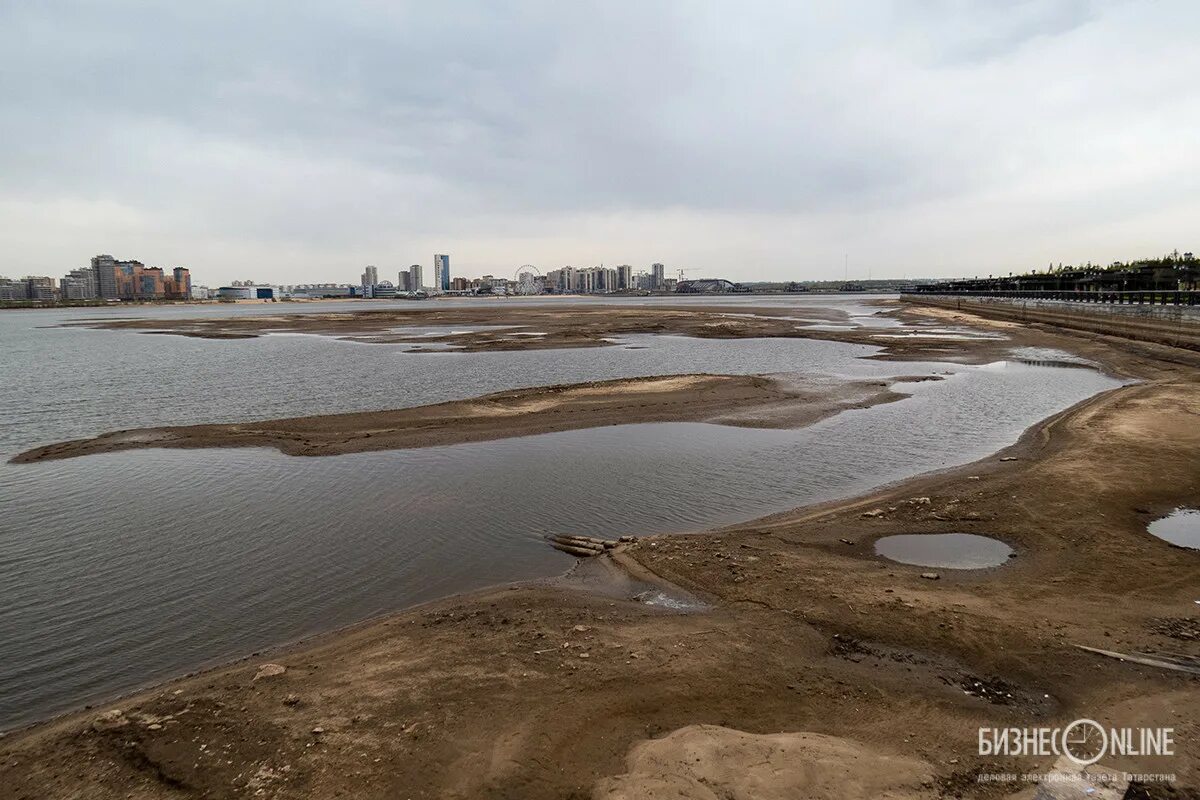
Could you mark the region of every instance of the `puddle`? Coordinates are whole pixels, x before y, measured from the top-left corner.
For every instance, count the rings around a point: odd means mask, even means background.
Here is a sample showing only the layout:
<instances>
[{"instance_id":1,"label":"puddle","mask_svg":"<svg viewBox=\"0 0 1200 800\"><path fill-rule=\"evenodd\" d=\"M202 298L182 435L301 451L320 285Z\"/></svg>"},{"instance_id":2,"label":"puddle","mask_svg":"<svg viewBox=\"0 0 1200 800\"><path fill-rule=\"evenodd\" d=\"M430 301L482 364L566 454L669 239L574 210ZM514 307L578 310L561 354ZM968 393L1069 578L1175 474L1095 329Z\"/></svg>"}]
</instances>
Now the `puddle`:
<instances>
[{"instance_id":1,"label":"puddle","mask_svg":"<svg viewBox=\"0 0 1200 800\"><path fill-rule=\"evenodd\" d=\"M872 338L881 339L930 339L964 341L1000 340L1006 338L1000 335L931 331L911 331L913 332L890 334L872 334Z\"/></svg>"},{"instance_id":2,"label":"puddle","mask_svg":"<svg viewBox=\"0 0 1200 800\"><path fill-rule=\"evenodd\" d=\"M828 324L822 323L818 324L798 325L794 327L798 330L810 330L833 331L850 331L857 330L857 326L853 325L842 325L830 323Z\"/></svg>"},{"instance_id":3,"label":"puddle","mask_svg":"<svg viewBox=\"0 0 1200 800\"><path fill-rule=\"evenodd\" d=\"M1192 549L1200 549L1200 509L1181 508L1176 510L1169 515L1154 521L1148 526L1148 530L1151 534L1172 544L1180 547Z\"/></svg>"},{"instance_id":4,"label":"puddle","mask_svg":"<svg viewBox=\"0 0 1200 800\"><path fill-rule=\"evenodd\" d=\"M875 544L875 553L896 562L920 566L954 569L979 569L998 566L1006 563L1014 551L1007 544L988 537L963 533L937 534L895 535L881 538Z\"/></svg>"}]
</instances>

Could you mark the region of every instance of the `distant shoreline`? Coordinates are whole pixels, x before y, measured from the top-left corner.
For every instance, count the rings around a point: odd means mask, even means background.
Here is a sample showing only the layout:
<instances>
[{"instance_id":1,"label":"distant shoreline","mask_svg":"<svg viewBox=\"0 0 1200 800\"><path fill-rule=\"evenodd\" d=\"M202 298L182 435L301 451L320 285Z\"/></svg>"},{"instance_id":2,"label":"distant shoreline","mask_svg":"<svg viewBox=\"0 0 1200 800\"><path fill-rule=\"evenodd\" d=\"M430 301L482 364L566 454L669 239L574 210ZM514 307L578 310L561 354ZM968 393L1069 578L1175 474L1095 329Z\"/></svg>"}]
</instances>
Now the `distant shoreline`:
<instances>
[{"instance_id":1,"label":"distant shoreline","mask_svg":"<svg viewBox=\"0 0 1200 800\"><path fill-rule=\"evenodd\" d=\"M410 302L410 298L371 298L346 296L348 297L292 297L273 299L223 299L212 298L204 300L111 300L43 301L0 301L0 310L52 309L57 308L118 308L132 306L216 305L268 305L274 303L305 303L367 301L375 303ZM740 297L796 297L846 295L861 295L874 297L899 294L897 289L873 289L851 292L818 289L805 292L790 292L779 290L767 290L720 294L699 294L664 292L642 293L574 294L510 295L431 295L424 300L460 299L482 300L535 299L553 299L566 298L596 300L650 297L678 299L685 302L694 298L724 299Z\"/></svg>"}]
</instances>

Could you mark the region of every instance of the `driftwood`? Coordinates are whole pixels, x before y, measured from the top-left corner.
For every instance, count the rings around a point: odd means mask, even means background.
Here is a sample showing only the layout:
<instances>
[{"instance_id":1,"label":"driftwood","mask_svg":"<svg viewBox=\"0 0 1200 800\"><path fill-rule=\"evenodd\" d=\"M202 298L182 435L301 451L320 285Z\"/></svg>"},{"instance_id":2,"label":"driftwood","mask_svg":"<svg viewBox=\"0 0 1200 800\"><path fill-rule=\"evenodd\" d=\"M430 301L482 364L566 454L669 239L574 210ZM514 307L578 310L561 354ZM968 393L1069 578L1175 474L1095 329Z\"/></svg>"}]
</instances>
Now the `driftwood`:
<instances>
[{"instance_id":1,"label":"driftwood","mask_svg":"<svg viewBox=\"0 0 1200 800\"><path fill-rule=\"evenodd\" d=\"M578 557L592 557L604 553L617 545L617 541L607 540L593 537L574 535L558 534L548 536L547 540L554 548Z\"/></svg>"},{"instance_id":2,"label":"driftwood","mask_svg":"<svg viewBox=\"0 0 1200 800\"><path fill-rule=\"evenodd\" d=\"M1075 647L1084 651L1128 662L1171 670L1200 675L1200 660L1190 657L1179 657L1136 653L1128 654L1080 645L1075 645Z\"/></svg>"}]
</instances>

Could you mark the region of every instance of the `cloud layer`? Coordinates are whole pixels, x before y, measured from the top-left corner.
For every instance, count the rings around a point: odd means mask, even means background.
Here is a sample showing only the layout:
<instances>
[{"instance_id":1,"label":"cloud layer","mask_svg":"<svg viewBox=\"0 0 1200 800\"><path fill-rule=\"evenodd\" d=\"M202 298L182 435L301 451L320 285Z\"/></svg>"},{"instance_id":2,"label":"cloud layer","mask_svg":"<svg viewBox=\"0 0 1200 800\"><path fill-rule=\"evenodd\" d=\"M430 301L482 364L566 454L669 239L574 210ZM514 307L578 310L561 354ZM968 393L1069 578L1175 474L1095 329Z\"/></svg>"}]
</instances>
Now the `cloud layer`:
<instances>
[{"instance_id":1,"label":"cloud layer","mask_svg":"<svg viewBox=\"0 0 1200 800\"><path fill-rule=\"evenodd\" d=\"M100 251L163 265L184 264L211 285L244 276L273 282L350 281L370 262L384 273L450 251L457 274L507 274L521 264L667 263L742 280L841 277L844 256L861 277L1003 273L1052 261L1107 260L1200 246L1192 240L1200 214L1200 51L1200 9L1190 2L859 2L823 4L699 2L445 3L264 3L14 2L0 12L0 242L9 254L4 273L61 274Z\"/></svg>"}]
</instances>

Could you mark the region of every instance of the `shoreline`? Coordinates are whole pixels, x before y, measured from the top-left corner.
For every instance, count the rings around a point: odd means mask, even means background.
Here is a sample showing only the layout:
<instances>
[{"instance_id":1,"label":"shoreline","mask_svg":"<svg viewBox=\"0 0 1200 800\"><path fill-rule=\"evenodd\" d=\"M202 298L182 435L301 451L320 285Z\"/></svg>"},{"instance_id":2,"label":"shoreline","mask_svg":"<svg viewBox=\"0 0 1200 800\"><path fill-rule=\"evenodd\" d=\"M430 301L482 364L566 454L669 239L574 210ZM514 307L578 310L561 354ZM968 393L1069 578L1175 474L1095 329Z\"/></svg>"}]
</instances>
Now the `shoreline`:
<instances>
[{"instance_id":1,"label":"shoreline","mask_svg":"<svg viewBox=\"0 0 1200 800\"><path fill-rule=\"evenodd\" d=\"M685 374L548 386L500 392L458 401L396 409L275 419L251 422L128 429L36 447L11 456L9 464L25 464L134 449L170 448L272 447L287 455L313 457L480 442L586 428L652 422L708 422L746 427L799 429L850 408L863 408L907 397L888 388L895 383L932 379L922 376L843 382L834 388L790 385L770 376Z\"/></svg>"},{"instance_id":2,"label":"shoreline","mask_svg":"<svg viewBox=\"0 0 1200 800\"><path fill-rule=\"evenodd\" d=\"M268 315L171 319L71 320L61 326L130 331L148 335L171 335L214 340L247 340L275 334L316 334L364 344L408 345L413 353L447 350L466 353L622 346L622 336L645 334L678 335L704 339L776 338L812 339L878 347L884 356L934 360L945 348L947 334L929 314L913 314L909 318L929 334L894 338L886 327L858 326L844 310L819 307L722 306L718 304L633 306L598 303L591 304L529 304L509 306L485 305L431 307L419 304L406 307L302 314L282 312ZM868 304L881 308L877 315L896 307L900 301L873 299Z\"/></svg>"},{"instance_id":3,"label":"shoreline","mask_svg":"<svg viewBox=\"0 0 1200 800\"><path fill-rule=\"evenodd\" d=\"M1193 552L1174 553L1161 541L1116 542L1116 553L1132 550L1155 553L1153 563L1137 558L1148 582L1137 596L1122 594L1121 586L1133 585L1110 555L1091 565L1099 574L1080 573L1063 554L1072 548L1071 535L1044 530L1031 520L1020 524L1015 518L1004 521L1009 535L995 534L1018 549L1012 564L968 575L942 571L937 582L921 581L919 568L885 562L865 550L879 536L929 527L978 529L995 525L999 508L1019 518L1031 501L1044 515L1071 521L1068 529L1084 523L1104 525L1105 512L1125 511L1113 524L1130 531L1129 507L1135 524L1190 497L1200 501L1195 474L1172 485L1148 485L1156 482L1145 469L1130 468L1164 441L1175 442L1175 450L1162 456L1164 472L1184 476L1200 461L1200 444L1194 431L1178 426L1188 421L1163 417L1163 410L1187 407L1200 415L1200 386L1195 375L1171 375L1175 368L1144 362L1145 351L1089 340L1057 337L1097 356L1100 349L1117 358L1098 359L1108 369L1147 381L1101 393L1026 429L1017 443L970 464L875 488L867 493L704 532L650 536L622 549L620 556L666 582L712 598L715 606L705 613L682 617L605 598L575 596L542 582L510 584L428 602L211 667L191 676L177 677L101 704L136 708L124 714L131 720L117 729L87 727L86 721L100 710L77 710L10 732L0 741L0 754L20 750L20 763L31 764L26 755L66 767L45 748L78 747L121 770L134 752L157 772L134 767L132 773L148 792L165 783L194 789L223 786L189 769L183 739L159 746L161 723L141 723L137 714L163 718L159 711L182 703L166 690L180 687L191 703L231 695L254 709L246 724L273 742L281 735L263 721L282 715L299 720L279 742L313 745L348 770L360 745L381 751L390 747L369 736L370 745L352 743L376 729L374 717L399 719L403 749L421 765L403 769L390 785L467 796L523 787L528 796L559 796L559 790L584 791L621 774L621 757L638 738L628 723L603 731L616 736L617 743L589 733L557 717L563 707L540 690L533 711L522 710L561 735L575 735L577 754L521 736L506 746L558 755L550 764L567 778L533 769L543 782L527 783L520 768L499 770L470 758L465 762L462 741L494 754L452 714L430 727L428 737L409 736L409 724L423 730L422 713L408 710L397 716L362 710L368 716L357 723L348 712L362 705L340 693L333 724L324 704L306 699L310 691L334 691L304 664L352 662L354 653L378 659L385 650L406 663L399 687L389 684L371 690L406 691L418 687L423 698L439 697L457 709L466 697L490 710L501 721L476 719L489 734L513 722L515 687L523 681L510 671L473 665L480 654L540 669L537 680L559 686L557 692L572 698L569 707L584 703L593 710L618 703L603 675L624 675L629 667L650 683L631 691L636 697L687 698L688 713L647 710L633 717L657 720L652 727L661 733L672 730L670 721L689 723L695 720L740 730L817 730L867 745L869 752L917 757L956 741L946 732L921 731L919 747L900 747L896 722L868 713L864 719L838 698L842 681L855 688L868 677L921 698L921 716L933 714L941 726L961 734L964 713L972 723L980 710L971 701L954 700L923 676L953 669L947 664L962 663L973 674L990 662L1004 685L1022 689L1018 707L987 702L981 709L1014 721L1031 713L1036 720L1059 711L1089 711L1086 700L1099 697L1129 714L1129 692L1146 693L1150 707L1170 717L1169 708L1182 702L1188 685L1185 678L1124 664L1102 662L1070 651L1061 630L1043 629L1039 622L1032 632L996 614L1008 609L1019 619L1030 614L1029 598L999 592L989 584L1022 588L1050 606L1033 605L1086 644L1105 644L1109 616L1134 620L1148 609L1169 609L1187 594L1187 581L1152 580L1170 574L1170 565L1200 579ZM666 687L646 674L639 659L601 666L600 642L588 645L594 658L558 665L567 683L553 682L554 671L512 651L514 630L503 630L524 608L532 624L550 637L587 640L614 637L624 643L637 631L636 647L659 653L657 639L715 635L735 649L747 641L759 642L751 651L767 658L756 669L778 677L777 656L794 650L796 662L820 675L828 671L832 684L819 676L788 686L784 703L795 711L791 718L770 712L762 703L733 701L722 680L770 691L758 676L729 669L742 661L711 648L695 655L671 655L662 663L670 679ZM1088 506L1057 494L1050 475L1075 474L1058 463L1065 455L1073 471L1076 463L1103 470L1104 436L1119 436L1128 449L1120 461L1131 475ZM439 654L437 674L457 687L449 694L425 680L415 663L400 655L419 643ZM969 790L958 761L980 765L956 750L953 764L943 761L929 766L938 786ZM1071 665L1048 674L988 651L987 641L1026 650L1035 662ZM287 662L287 673L257 685L246 662L265 657L260 653ZM851 692L861 701L873 698L901 721L918 719L897 697ZM105 797L104 783L86 771L54 776L55 786L89 786ZM322 767L305 767L302 784L327 797L331 776ZM803 565L798 588L759 564L782 558L782 565ZM687 675L711 695L706 703L670 689ZM915 606L895 609L878 587L881 580L894 585ZM1144 645L1147 633L1127 630L1110 647L1125 650ZM1024 689L1029 680L1053 689L1053 708L1042 708L1034 693ZM1185 756L1181 773L1186 785L1197 785L1198 769L1194 755ZM1129 423L1118 412L1141 421L1150 443L1127 438ZM976 516L929 517L933 511L966 504ZM1005 486L1022 486L1031 498L1011 508ZM1079 586L1065 595L1049 574L1069 574ZM968 623L966 639L943 633L946 622ZM1099 600L1116 592L1129 607L1111 608ZM293 776L276 776L264 784L284 788L293 785ZM513 684L499 699L490 696L497 680ZM355 783L361 794L378 794L378 787L366 780ZM908 494L934 497L926 504L905 505ZM489 676L474 693L468 688L480 669ZM301 691L298 705L288 705L283 688ZM22 786L39 773L13 769ZM883 506L885 513L865 518L862 508ZM245 763L259 763L251 750L237 752ZM321 734L306 732L315 713ZM292 762L303 761L304 750L289 750ZM1193 695L1182 707L1200 712ZM171 719L165 730L193 723ZM1071 454L1082 443L1090 458ZM1124 677L1132 669L1139 679L1135 683ZM596 669L602 670L597 680L585 680ZM911 659L932 659L933 667ZM745 624L763 629L745 633ZM365 774L380 777L368 764ZM58 732L68 741L52 742ZM1196 734L1195 723L1182 729ZM160 725L159 731L147 731L150 724Z\"/></svg>"},{"instance_id":4,"label":"shoreline","mask_svg":"<svg viewBox=\"0 0 1200 800\"><path fill-rule=\"evenodd\" d=\"M381 613L331 629L304 634L295 639L264 646L258 650L233 657L209 659L185 673L150 682L138 687L13 728L0 728L0 752L4 742L79 717L91 717L99 711L200 678L242 668L247 663L301 654L304 650L335 646L340 639L402 617L460 603L476 603L511 591L534 590L592 595L600 599L613 599L601 590L573 584L573 573L590 563L606 562L630 579L656 584L664 590L690 592L698 588L676 583L630 554L629 543L621 543L596 559L577 559L561 573L538 578L497 583L476 589L464 590ZM1026 456L1046 444L1046 436L1055 424L1094 403L1130 387L1124 386L1103 391L1028 427L1014 443L968 463L885 483L848 497L808 505L716 528L676 533L651 534L638 540L647 542L678 537L715 536L753 530L760 533L775 524L788 525L877 505L895 496L910 494L909 487L981 472L980 467L1020 468L1000 461L1015 454ZM671 615L671 611L652 609L652 613ZM970 571L978 573L991 571L999 567Z\"/></svg>"},{"instance_id":5,"label":"shoreline","mask_svg":"<svg viewBox=\"0 0 1200 800\"><path fill-rule=\"evenodd\" d=\"M390 636L390 629L414 626L419 619L449 619L463 625L477 618L479 609L513 605L513 596L539 597L571 612L603 616L615 604L624 608L631 604L603 594L565 585L574 566L560 576L495 586L436 599L211 665L94 704L91 708L73 710L5 733L0 739L0 754L43 737L66 735L75 740L81 724L94 736L106 733L89 724L114 708L126 709L125 715L138 713L127 709L175 701L177 689L186 695L203 694L221 685L254 691L255 682L247 679L264 663L285 662L290 675L296 662L308 662L328 655L342 662L341 653L360 641ZM691 550L704 549L701 539L726 539L722 551L736 546L730 537L750 535L750 542L777 535L778 530L817 520L857 518L860 510L918 492L965 482L974 477L1014 476L1063 448L1064 442L1055 438L1057 429L1084 415L1126 400L1121 395L1149 387L1143 384L1115 388L1083 401L1026 429L1017 443L965 465L876 488L853 497L807 507L712 531L652 536L620 549L614 561L623 569L628 565L640 571L634 575L707 596L712 585L683 580L664 565L663 554L646 552L684 539ZM659 623L673 627L696 628L695 622L721 615L731 598L722 593L710 595L716 610L680 615L657 609L635 608L632 613L655 627ZM1020 569L1030 553L1019 547L1017 563L960 576L941 577L969 587L997 574ZM895 564L873 555L865 560L914 577L921 568ZM813 545L824 550L836 546L827 536ZM829 621L805 617L804 622L824 627ZM1100 672L1111 673L1119 667L1101 664ZM1164 675L1158 677L1171 683L1175 676ZM1020 460L1014 462L1000 461L1013 455Z\"/></svg>"}]
</instances>

